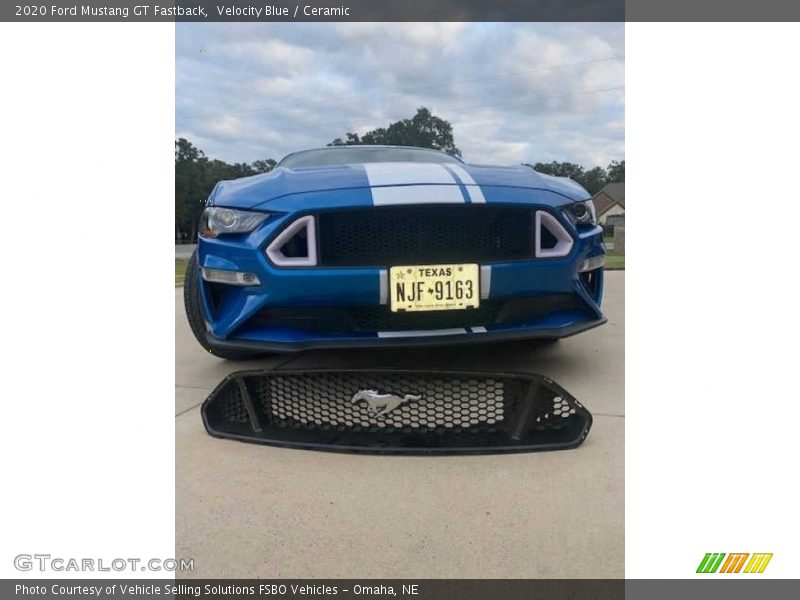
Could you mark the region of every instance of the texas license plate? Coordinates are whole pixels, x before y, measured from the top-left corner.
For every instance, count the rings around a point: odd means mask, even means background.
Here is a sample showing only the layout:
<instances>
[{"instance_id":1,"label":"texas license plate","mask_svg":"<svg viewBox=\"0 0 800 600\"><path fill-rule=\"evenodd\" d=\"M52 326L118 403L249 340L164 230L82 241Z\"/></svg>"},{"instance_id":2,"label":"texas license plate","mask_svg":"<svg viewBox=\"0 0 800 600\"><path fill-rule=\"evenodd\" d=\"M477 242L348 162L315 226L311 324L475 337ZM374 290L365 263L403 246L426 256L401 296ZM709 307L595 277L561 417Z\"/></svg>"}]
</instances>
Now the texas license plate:
<instances>
[{"instance_id":1,"label":"texas license plate","mask_svg":"<svg viewBox=\"0 0 800 600\"><path fill-rule=\"evenodd\" d=\"M406 311L420 311L453 310L472 308L478 308L480 299L479 284L479 266L475 264L447 264L443 265L430 265L396 266L389 269L389 289L390 307L393 312Z\"/></svg>"}]
</instances>

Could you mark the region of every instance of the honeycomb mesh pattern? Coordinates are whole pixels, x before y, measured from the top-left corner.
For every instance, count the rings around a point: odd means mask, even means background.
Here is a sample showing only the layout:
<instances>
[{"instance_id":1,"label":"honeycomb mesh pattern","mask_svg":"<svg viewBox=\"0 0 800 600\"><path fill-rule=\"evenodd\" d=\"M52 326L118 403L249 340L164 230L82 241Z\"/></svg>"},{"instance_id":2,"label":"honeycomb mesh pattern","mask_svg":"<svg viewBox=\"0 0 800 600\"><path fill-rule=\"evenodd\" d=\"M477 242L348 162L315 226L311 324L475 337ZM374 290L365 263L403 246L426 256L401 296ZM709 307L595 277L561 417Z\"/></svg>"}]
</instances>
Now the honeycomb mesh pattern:
<instances>
[{"instance_id":1,"label":"honeycomb mesh pattern","mask_svg":"<svg viewBox=\"0 0 800 600\"><path fill-rule=\"evenodd\" d=\"M585 310L585 305L576 294L549 294L551 295L523 298L482 300L479 307L461 310L394 312L386 305L361 306L289 307L266 307L251 318L249 324L270 327L281 327L311 332L369 332L419 330L527 323L556 312Z\"/></svg>"},{"instance_id":2,"label":"honeycomb mesh pattern","mask_svg":"<svg viewBox=\"0 0 800 600\"><path fill-rule=\"evenodd\" d=\"M555 396L552 400L550 406L546 405L536 410L534 415L535 421L535 428L540 431L551 429L559 429L565 426L565 420L576 414L576 409L570 405L568 401L560 396Z\"/></svg>"},{"instance_id":3,"label":"honeycomb mesh pattern","mask_svg":"<svg viewBox=\"0 0 800 600\"><path fill-rule=\"evenodd\" d=\"M449 206L415 206L387 207L325 212L317 216L321 266L337 267L382 266L413 264L464 262L485 262L533 258L532 233L534 211L530 207L478 205L465 204Z\"/></svg>"},{"instance_id":4,"label":"honeycomb mesh pattern","mask_svg":"<svg viewBox=\"0 0 800 600\"><path fill-rule=\"evenodd\" d=\"M388 306L361 306L349 308L356 331L372 332L383 331L395 331L455 328L492 325L497 321L499 313L506 301L496 300L482 300L478 308L471 308L463 310L422 311L406 312L392 312Z\"/></svg>"},{"instance_id":5,"label":"honeycomb mesh pattern","mask_svg":"<svg viewBox=\"0 0 800 600\"><path fill-rule=\"evenodd\" d=\"M243 423L249 422L249 417L246 409L238 386L232 386L227 392L225 400L221 405L221 415L224 420Z\"/></svg>"},{"instance_id":6,"label":"honeycomb mesh pattern","mask_svg":"<svg viewBox=\"0 0 800 600\"><path fill-rule=\"evenodd\" d=\"M549 378L537 374L509 373L392 370L360 370L342 371L305 369L301 370L244 371L229 375L207 399L201 411L206 429L213 436L285 446L324 450L388 453L477 453L567 449L580 445L588 434L592 421L591 414L570 394Z\"/></svg>"},{"instance_id":7,"label":"honeycomb mesh pattern","mask_svg":"<svg viewBox=\"0 0 800 600\"><path fill-rule=\"evenodd\" d=\"M391 430L403 432L428 431L444 432L458 430L490 430L503 421L507 411L511 409L505 388L509 383L492 379L471 379L437 378L429 379L371 376L356 377L349 375L325 374L324 376L288 375L256 379L251 385L255 402L259 402L263 412L271 418L273 426L303 427L353 431L370 431ZM369 390L379 395L395 395L389 401L400 400L400 404L389 413L383 414L370 405L366 397L374 395L368 392L358 399L357 394Z\"/></svg>"}]
</instances>

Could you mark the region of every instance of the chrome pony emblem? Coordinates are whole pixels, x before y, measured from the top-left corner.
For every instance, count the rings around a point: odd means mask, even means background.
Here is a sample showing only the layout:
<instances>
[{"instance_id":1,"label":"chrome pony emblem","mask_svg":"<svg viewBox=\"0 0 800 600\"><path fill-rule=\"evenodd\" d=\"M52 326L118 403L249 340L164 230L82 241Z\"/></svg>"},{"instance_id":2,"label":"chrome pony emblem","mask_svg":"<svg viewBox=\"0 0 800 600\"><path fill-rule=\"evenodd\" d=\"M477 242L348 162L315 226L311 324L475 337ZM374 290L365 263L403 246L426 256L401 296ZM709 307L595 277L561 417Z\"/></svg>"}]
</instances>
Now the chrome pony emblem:
<instances>
[{"instance_id":1,"label":"chrome pony emblem","mask_svg":"<svg viewBox=\"0 0 800 600\"><path fill-rule=\"evenodd\" d=\"M362 400L366 401L369 414L376 417L383 416L399 407L399 406L408 402L421 400L421 396L407 394L402 397L392 394L381 394L376 390L362 390L353 395L351 402L356 403Z\"/></svg>"}]
</instances>

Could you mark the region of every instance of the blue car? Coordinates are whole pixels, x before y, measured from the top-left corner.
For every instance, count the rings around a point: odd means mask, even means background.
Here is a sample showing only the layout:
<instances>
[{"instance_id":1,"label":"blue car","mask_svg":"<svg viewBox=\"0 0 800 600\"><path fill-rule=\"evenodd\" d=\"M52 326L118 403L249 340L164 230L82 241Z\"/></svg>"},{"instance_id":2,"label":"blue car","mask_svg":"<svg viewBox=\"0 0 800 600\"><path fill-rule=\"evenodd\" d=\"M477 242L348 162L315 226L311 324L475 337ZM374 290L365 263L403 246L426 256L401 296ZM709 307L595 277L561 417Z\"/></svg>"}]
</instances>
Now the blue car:
<instances>
[{"instance_id":1,"label":"blue car","mask_svg":"<svg viewBox=\"0 0 800 600\"><path fill-rule=\"evenodd\" d=\"M525 166L505 167L470 165L446 153L422 148L387 146L337 146L288 154L270 173L217 183L210 195L202 218L198 248L187 269L184 291L187 317L199 344L218 357L238 359L266 353L313 349L453 344L518 339L559 339L605 323L601 308L605 246L588 191L570 179L547 176Z\"/></svg>"}]
</instances>

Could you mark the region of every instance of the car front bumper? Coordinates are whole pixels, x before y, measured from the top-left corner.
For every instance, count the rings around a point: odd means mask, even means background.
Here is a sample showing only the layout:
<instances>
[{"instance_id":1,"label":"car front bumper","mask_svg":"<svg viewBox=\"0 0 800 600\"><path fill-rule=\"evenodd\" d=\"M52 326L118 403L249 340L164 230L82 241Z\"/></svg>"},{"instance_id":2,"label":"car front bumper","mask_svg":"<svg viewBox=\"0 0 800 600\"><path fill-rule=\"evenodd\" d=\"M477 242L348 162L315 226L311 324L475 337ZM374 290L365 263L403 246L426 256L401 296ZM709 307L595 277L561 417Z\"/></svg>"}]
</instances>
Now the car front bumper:
<instances>
[{"instance_id":1,"label":"car front bumper","mask_svg":"<svg viewBox=\"0 0 800 600\"><path fill-rule=\"evenodd\" d=\"M235 338L231 339L220 339L208 334L208 341L213 345L221 348L243 350L271 352L296 352L317 349L337 349L377 347L443 346L468 343L485 343L532 339L558 339L571 336L604 324L607 320L604 316L598 319L576 322L565 326L548 328L532 326L523 326L501 330L481 332L473 332L467 331L456 333L444 329L441 334L432 329L424 332L402 332L407 335L392 337L382 337L375 335L356 335L342 336L317 334L313 336L294 333L290 339L281 340L273 339L252 340Z\"/></svg>"},{"instance_id":2,"label":"car front bumper","mask_svg":"<svg viewBox=\"0 0 800 600\"><path fill-rule=\"evenodd\" d=\"M275 267L266 256L263 248L294 216L277 217L251 234L224 239L201 239L198 248L199 267L253 273L258 277L259 285L239 286L201 282L201 298L205 315L208 341L217 347L278 352L289 352L317 348L440 345L523 339L549 339L566 337L603 324L606 320L600 308L603 289L603 267L587 273L578 272L585 260L605 254L601 227L581 232L573 230L574 244L570 253L564 257L481 264L481 302L488 314L466 311L440 311L459 315L442 315L441 327L434 313L420 313L418 327L413 312L406 316L407 327L399 327L387 304L388 268ZM349 318L347 311L370 310L371 317L366 324ZM531 308L527 313L507 309L521 304ZM272 314L282 314L282 319L271 319ZM436 257L431 257L428 264L437 264ZM311 316L326 313L325 319Z\"/></svg>"}]
</instances>

